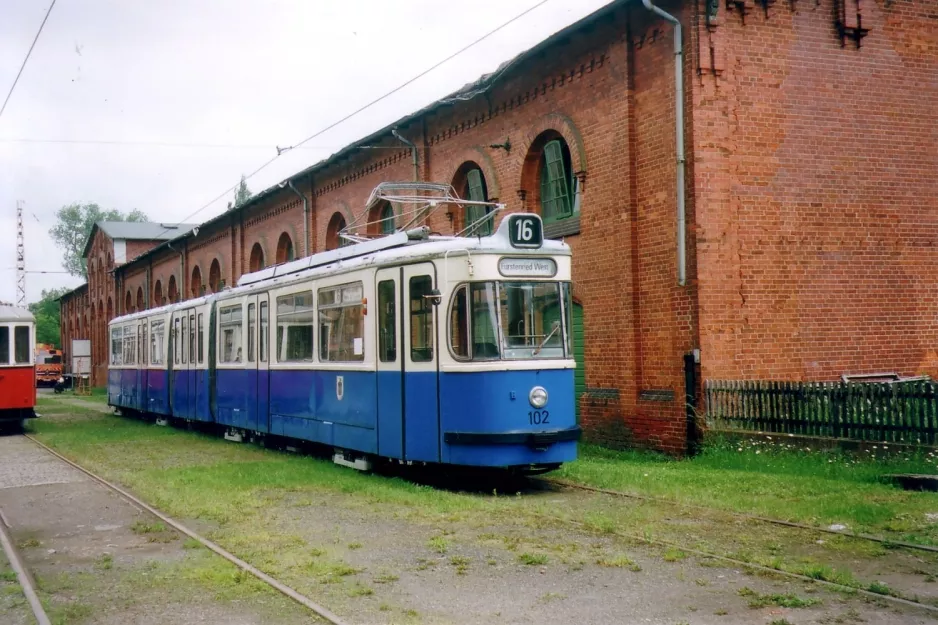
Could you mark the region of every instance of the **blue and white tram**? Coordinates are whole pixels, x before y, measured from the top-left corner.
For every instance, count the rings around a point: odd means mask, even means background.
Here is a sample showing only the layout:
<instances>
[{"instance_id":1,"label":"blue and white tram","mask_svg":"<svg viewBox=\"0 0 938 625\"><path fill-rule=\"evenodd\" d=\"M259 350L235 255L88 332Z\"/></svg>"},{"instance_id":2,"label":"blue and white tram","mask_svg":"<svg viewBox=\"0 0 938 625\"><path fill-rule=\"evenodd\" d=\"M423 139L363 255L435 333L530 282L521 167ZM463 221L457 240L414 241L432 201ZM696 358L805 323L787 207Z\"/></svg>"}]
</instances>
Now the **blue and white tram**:
<instances>
[{"instance_id":1,"label":"blue and white tram","mask_svg":"<svg viewBox=\"0 0 938 625\"><path fill-rule=\"evenodd\" d=\"M566 243L542 240L539 216L513 213L491 237L431 237L425 227L347 246L242 276L238 286L216 294L114 319L111 323L111 364L108 382L109 404L126 412L217 424L231 440L274 436L313 442L335 448L335 462L366 469L373 460L546 470L575 459L580 430L575 420L571 310L571 252Z\"/></svg>"}]
</instances>

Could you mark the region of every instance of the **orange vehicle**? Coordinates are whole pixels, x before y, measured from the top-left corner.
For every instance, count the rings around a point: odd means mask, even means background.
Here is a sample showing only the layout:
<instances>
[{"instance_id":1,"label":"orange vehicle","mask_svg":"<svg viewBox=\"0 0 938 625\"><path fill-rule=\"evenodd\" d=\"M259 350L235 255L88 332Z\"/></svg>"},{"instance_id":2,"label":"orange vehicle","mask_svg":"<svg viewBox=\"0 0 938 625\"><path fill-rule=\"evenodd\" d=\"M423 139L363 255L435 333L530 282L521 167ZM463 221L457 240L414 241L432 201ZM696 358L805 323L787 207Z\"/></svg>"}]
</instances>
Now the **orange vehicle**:
<instances>
[{"instance_id":1,"label":"orange vehicle","mask_svg":"<svg viewBox=\"0 0 938 625\"><path fill-rule=\"evenodd\" d=\"M52 386L57 382L62 375L64 370L63 365L63 358L62 351L49 344L37 344L35 349L36 359L36 380L37 386L44 385Z\"/></svg>"}]
</instances>

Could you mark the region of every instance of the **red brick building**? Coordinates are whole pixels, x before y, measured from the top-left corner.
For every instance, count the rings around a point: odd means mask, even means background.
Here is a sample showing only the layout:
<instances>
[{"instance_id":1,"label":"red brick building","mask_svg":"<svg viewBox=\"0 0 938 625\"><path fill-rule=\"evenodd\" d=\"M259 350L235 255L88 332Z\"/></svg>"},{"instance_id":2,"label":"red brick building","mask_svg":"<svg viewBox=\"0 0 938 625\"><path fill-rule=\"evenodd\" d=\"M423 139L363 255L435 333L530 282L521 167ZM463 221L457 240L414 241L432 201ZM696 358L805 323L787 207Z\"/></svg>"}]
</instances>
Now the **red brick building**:
<instances>
[{"instance_id":1,"label":"red brick building","mask_svg":"<svg viewBox=\"0 0 938 625\"><path fill-rule=\"evenodd\" d=\"M548 236L564 237L574 249L574 293L582 309L581 422L592 438L619 443L631 440L679 453L686 447L685 366L700 379L832 380L843 373L883 371L938 374L938 288L928 272L938 260L938 0L823 0L780 2L660 2L682 24L683 115L678 115L673 26L638 1L619 0L592 14L461 90L365 138L258 195L245 204L115 267L112 276L114 314L234 283L243 272L338 245L336 231L358 214L372 188L380 181L420 179L452 183L460 193L504 201L511 210L541 211ZM98 333L111 315L93 283L63 301L63 333L96 306L90 324ZM434 212L429 227L444 234L461 228L466 214ZM685 183L681 192L676 144L678 116L683 121ZM685 199L684 275L680 271L678 197ZM380 207L371 218L390 217L396 207ZM413 152L392 130L416 146Z\"/></svg>"}]
</instances>

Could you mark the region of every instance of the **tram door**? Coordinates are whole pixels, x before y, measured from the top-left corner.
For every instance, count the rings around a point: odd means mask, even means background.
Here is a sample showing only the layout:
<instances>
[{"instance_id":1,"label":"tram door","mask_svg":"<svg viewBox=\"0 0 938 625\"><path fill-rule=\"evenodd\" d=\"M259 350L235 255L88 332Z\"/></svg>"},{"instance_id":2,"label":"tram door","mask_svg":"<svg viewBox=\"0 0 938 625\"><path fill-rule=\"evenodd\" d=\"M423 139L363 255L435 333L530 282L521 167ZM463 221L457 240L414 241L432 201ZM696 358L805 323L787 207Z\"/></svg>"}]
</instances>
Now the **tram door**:
<instances>
[{"instance_id":1,"label":"tram door","mask_svg":"<svg viewBox=\"0 0 938 625\"><path fill-rule=\"evenodd\" d=\"M171 318L172 325L169 369L171 372L169 376L170 387L169 391L171 411L174 416L182 418L194 418L195 370L196 368L190 353L193 341L190 340L190 317L194 320L194 308L174 312Z\"/></svg>"},{"instance_id":2,"label":"tram door","mask_svg":"<svg viewBox=\"0 0 938 625\"><path fill-rule=\"evenodd\" d=\"M255 379L250 381L250 388L255 391L255 405L250 407L251 419L250 427L255 430L269 433L269 305L269 296L267 292L248 298L247 311L247 366L249 370L249 375Z\"/></svg>"},{"instance_id":3,"label":"tram door","mask_svg":"<svg viewBox=\"0 0 938 625\"><path fill-rule=\"evenodd\" d=\"M398 268L379 270L376 275L376 312L378 356L377 360L378 450L380 455L415 461L440 461L438 386L438 347L436 343L436 309L430 296L436 285L435 268L430 262Z\"/></svg>"}]
</instances>

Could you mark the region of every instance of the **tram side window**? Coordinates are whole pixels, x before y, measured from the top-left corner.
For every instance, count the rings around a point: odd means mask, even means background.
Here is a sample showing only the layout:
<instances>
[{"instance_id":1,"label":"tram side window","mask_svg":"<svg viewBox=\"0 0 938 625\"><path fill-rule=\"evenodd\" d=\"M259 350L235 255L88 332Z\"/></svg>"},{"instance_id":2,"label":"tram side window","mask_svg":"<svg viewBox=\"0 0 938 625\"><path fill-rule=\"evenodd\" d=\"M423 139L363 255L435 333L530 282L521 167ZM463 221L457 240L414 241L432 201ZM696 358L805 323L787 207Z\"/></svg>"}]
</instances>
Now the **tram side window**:
<instances>
[{"instance_id":1,"label":"tram side window","mask_svg":"<svg viewBox=\"0 0 938 625\"><path fill-rule=\"evenodd\" d=\"M202 312L198 316L198 364L203 364L204 360L204 349L203 345L204 337L204 314Z\"/></svg>"},{"instance_id":2,"label":"tram side window","mask_svg":"<svg viewBox=\"0 0 938 625\"><path fill-rule=\"evenodd\" d=\"M430 276L415 276L410 279L410 316L411 360L415 362L425 362L432 361L434 352L433 325L433 307L429 296L432 289L432 281Z\"/></svg>"},{"instance_id":3,"label":"tram side window","mask_svg":"<svg viewBox=\"0 0 938 625\"><path fill-rule=\"evenodd\" d=\"M471 357L469 350L469 331L468 322L469 316L468 309L467 286L462 286L455 292L450 312L450 343L453 354L458 358L463 358L467 359Z\"/></svg>"},{"instance_id":4,"label":"tram side window","mask_svg":"<svg viewBox=\"0 0 938 625\"><path fill-rule=\"evenodd\" d=\"M10 328L6 326L0 326L0 365L10 364Z\"/></svg>"},{"instance_id":5,"label":"tram side window","mask_svg":"<svg viewBox=\"0 0 938 625\"><path fill-rule=\"evenodd\" d=\"M364 360L364 320L363 287L361 282L357 282L318 290L320 359L325 362L359 362Z\"/></svg>"},{"instance_id":6,"label":"tram side window","mask_svg":"<svg viewBox=\"0 0 938 625\"><path fill-rule=\"evenodd\" d=\"M188 339L187 335L188 333L187 320L186 316L183 316L180 321L181 325L181 332L178 337L179 347L179 351L181 355L181 364L187 364L187 347Z\"/></svg>"},{"instance_id":7,"label":"tram side window","mask_svg":"<svg viewBox=\"0 0 938 625\"><path fill-rule=\"evenodd\" d=\"M500 358L500 343L497 322L497 306L496 285L492 281L461 286L454 294L450 312L450 347L455 357L477 360L491 360Z\"/></svg>"},{"instance_id":8,"label":"tram side window","mask_svg":"<svg viewBox=\"0 0 938 625\"><path fill-rule=\"evenodd\" d=\"M277 361L282 362L309 362L313 361L314 311L312 290L299 293L277 297ZM266 359L267 313L267 303L262 303L261 313L262 337L262 359Z\"/></svg>"},{"instance_id":9,"label":"tram side window","mask_svg":"<svg viewBox=\"0 0 938 625\"><path fill-rule=\"evenodd\" d=\"M30 361L31 346L30 341L30 330L29 326L16 326L14 331L15 343L14 359L16 364L28 364Z\"/></svg>"},{"instance_id":10,"label":"tram side window","mask_svg":"<svg viewBox=\"0 0 938 625\"><path fill-rule=\"evenodd\" d=\"M268 362L269 320L269 309L268 302L260 302L260 326L259 349L260 362ZM312 337L310 328L310 355L312 352Z\"/></svg>"},{"instance_id":11,"label":"tram side window","mask_svg":"<svg viewBox=\"0 0 938 625\"><path fill-rule=\"evenodd\" d=\"M10 338L9 327L5 326L0 326L0 364L8 364L10 361Z\"/></svg>"},{"instance_id":12,"label":"tram side window","mask_svg":"<svg viewBox=\"0 0 938 625\"><path fill-rule=\"evenodd\" d=\"M247 361L253 363L255 360L255 348L256 342L255 338L256 326L256 306L253 302L248 305L248 322L247 320L248 346Z\"/></svg>"},{"instance_id":13,"label":"tram side window","mask_svg":"<svg viewBox=\"0 0 938 625\"><path fill-rule=\"evenodd\" d=\"M378 282L378 342L379 357L382 362L394 362L397 356L396 351L396 315L395 284L393 280Z\"/></svg>"},{"instance_id":14,"label":"tram side window","mask_svg":"<svg viewBox=\"0 0 938 625\"><path fill-rule=\"evenodd\" d=\"M196 361L196 329L195 320L196 318L194 313L189 315L189 357L190 363L194 364Z\"/></svg>"},{"instance_id":15,"label":"tram side window","mask_svg":"<svg viewBox=\"0 0 938 625\"><path fill-rule=\"evenodd\" d=\"M122 364L122 341L123 343L122 328L116 327L111 329L111 353L110 364L113 366L118 366Z\"/></svg>"},{"instance_id":16,"label":"tram side window","mask_svg":"<svg viewBox=\"0 0 938 625\"><path fill-rule=\"evenodd\" d=\"M172 334L173 344L174 364L179 364L180 360L180 333L179 335L180 327L180 321L177 317L173 322L173 330Z\"/></svg>"},{"instance_id":17,"label":"tram side window","mask_svg":"<svg viewBox=\"0 0 938 625\"><path fill-rule=\"evenodd\" d=\"M136 363L136 344L137 340L136 333L136 329L134 325L129 325L123 328L123 347L122 360L123 364L131 365Z\"/></svg>"},{"instance_id":18,"label":"tram side window","mask_svg":"<svg viewBox=\"0 0 938 625\"><path fill-rule=\"evenodd\" d=\"M144 352L145 338L145 325L142 323L137 325L136 330L136 338L137 364L145 364Z\"/></svg>"},{"instance_id":19,"label":"tram side window","mask_svg":"<svg viewBox=\"0 0 938 625\"><path fill-rule=\"evenodd\" d=\"M240 363L242 359L242 308L240 304L219 309L220 343L220 355L219 362L226 363Z\"/></svg>"},{"instance_id":20,"label":"tram side window","mask_svg":"<svg viewBox=\"0 0 938 625\"><path fill-rule=\"evenodd\" d=\"M156 365L162 365L164 361L165 337L165 320L158 320L151 323L151 337L150 346L151 364Z\"/></svg>"}]
</instances>

